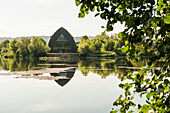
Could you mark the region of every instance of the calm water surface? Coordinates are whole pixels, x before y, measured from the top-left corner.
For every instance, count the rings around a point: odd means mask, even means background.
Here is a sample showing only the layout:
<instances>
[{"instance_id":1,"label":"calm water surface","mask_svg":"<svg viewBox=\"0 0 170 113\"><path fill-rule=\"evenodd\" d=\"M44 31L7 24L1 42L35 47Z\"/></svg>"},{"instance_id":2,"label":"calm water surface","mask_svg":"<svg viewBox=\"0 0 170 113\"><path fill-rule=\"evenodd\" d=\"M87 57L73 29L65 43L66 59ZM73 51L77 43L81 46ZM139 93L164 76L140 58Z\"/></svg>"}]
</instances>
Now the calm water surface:
<instances>
[{"instance_id":1,"label":"calm water surface","mask_svg":"<svg viewBox=\"0 0 170 113\"><path fill-rule=\"evenodd\" d=\"M118 98L120 94L123 94L123 90L118 87L120 81L119 77L126 75L126 69L121 68L119 67L126 66L136 66L142 63L136 60L118 59L113 59L91 60L81 60L76 63L70 63L66 65L65 63L55 63L32 61L5 60L1 59L0 65L1 69L0 73L4 73L16 71L24 71L47 68L58 68L56 67L64 68L70 66L76 67L70 71L66 72L58 73L46 73L30 75L0 75L0 113L109 113L112 109L114 101ZM41 76L50 77L55 77L58 79L54 80L42 79ZM142 103L142 99L139 98L134 101Z\"/></svg>"}]
</instances>

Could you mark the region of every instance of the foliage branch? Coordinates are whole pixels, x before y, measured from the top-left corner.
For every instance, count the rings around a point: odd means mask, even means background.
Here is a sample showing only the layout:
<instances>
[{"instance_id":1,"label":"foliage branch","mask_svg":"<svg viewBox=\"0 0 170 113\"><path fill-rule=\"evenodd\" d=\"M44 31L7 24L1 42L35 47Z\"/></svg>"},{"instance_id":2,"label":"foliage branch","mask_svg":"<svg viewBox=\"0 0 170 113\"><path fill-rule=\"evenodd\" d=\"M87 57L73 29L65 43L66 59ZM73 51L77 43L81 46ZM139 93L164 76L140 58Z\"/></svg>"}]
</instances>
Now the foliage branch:
<instances>
[{"instance_id":1,"label":"foliage branch","mask_svg":"<svg viewBox=\"0 0 170 113\"><path fill-rule=\"evenodd\" d=\"M115 106L121 106L120 109L111 111L113 113L118 111L123 112L134 112L129 110L130 107L137 106L136 104L132 102L133 98L132 94L130 89L134 88L134 93L138 93L142 96L144 93L147 99L146 104L142 105L139 104L138 107L139 112L146 113L150 110L154 110L155 112L159 112L166 113L170 112L170 83L169 79L170 75L170 0L75 0L76 5L80 7L79 17L82 18L90 12L94 12L96 16L100 16L100 18L107 21L106 31L112 31L115 23L119 22L125 26L125 28L123 32L119 34L122 38L126 44L121 48L122 51L131 55L135 55L136 49L134 45L137 43L139 43L143 45L145 52L149 57L146 61L147 66L146 66L148 70L152 69L152 73L150 75L144 67L138 73L134 74L130 72L126 77L121 80L130 79L131 83L120 84L119 86L125 90L125 96L120 95L120 97L112 104ZM153 68L161 59L164 64L158 69Z\"/></svg>"}]
</instances>

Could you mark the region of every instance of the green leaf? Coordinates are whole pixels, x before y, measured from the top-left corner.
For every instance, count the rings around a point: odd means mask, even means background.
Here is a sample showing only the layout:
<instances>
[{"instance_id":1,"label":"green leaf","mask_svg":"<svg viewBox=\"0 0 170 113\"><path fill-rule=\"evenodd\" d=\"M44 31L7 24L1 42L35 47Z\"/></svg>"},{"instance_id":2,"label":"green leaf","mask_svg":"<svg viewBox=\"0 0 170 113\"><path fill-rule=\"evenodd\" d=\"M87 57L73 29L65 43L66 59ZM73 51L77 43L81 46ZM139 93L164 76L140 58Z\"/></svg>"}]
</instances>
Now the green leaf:
<instances>
[{"instance_id":1,"label":"green leaf","mask_svg":"<svg viewBox=\"0 0 170 113\"><path fill-rule=\"evenodd\" d=\"M100 13L100 17L103 19L106 19L106 13L102 13L101 15Z\"/></svg>"},{"instance_id":2,"label":"green leaf","mask_svg":"<svg viewBox=\"0 0 170 113\"><path fill-rule=\"evenodd\" d=\"M158 3L160 6L166 4L162 1L164 0L158 0Z\"/></svg>"},{"instance_id":3,"label":"green leaf","mask_svg":"<svg viewBox=\"0 0 170 113\"><path fill-rule=\"evenodd\" d=\"M126 46L129 42L127 39L125 42L125 44Z\"/></svg>"},{"instance_id":4,"label":"green leaf","mask_svg":"<svg viewBox=\"0 0 170 113\"><path fill-rule=\"evenodd\" d=\"M97 11L100 12L100 8L101 7L97 6Z\"/></svg>"},{"instance_id":5,"label":"green leaf","mask_svg":"<svg viewBox=\"0 0 170 113\"><path fill-rule=\"evenodd\" d=\"M121 50L124 54L125 53L128 51L128 46L121 48Z\"/></svg>"},{"instance_id":6,"label":"green leaf","mask_svg":"<svg viewBox=\"0 0 170 113\"><path fill-rule=\"evenodd\" d=\"M79 6L80 5L80 1L76 0L76 6Z\"/></svg>"},{"instance_id":7,"label":"green leaf","mask_svg":"<svg viewBox=\"0 0 170 113\"><path fill-rule=\"evenodd\" d=\"M95 17L99 15L101 13L97 13L96 12Z\"/></svg>"},{"instance_id":8,"label":"green leaf","mask_svg":"<svg viewBox=\"0 0 170 113\"><path fill-rule=\"evenodd\" d=\"M116 100L113 104L113 106L116 106L117 105L117 101Z\"/></svg>"},{"instance_id":9,"label":"green leaf","mask_svg":"<svg viewBox=\"0 0 170 113\"><path fill-rule=\"evenodd\" d=\"M165 5L164 0L158 0L158 5L157 10L160 11L161 11L166 4Z\"/></svg>"},{"instance_id":10,"label":"green leaf","mask_svg":"<svg viewBox=\"0 0 170 113\"><path fill-rule=\"evenodd\" d=\"M122 95L120 95L118 99L118 101L120 101L122 97Z\"/></svg>"},{"instance_id":11,"label":"green leaf","mask_svg":"<svg viewBox=\"0 0 170 113\"><path fill-rule=\"evenodd\" d=\"M93 13L95 11L95 7L92 7L91 10Z\"/></svg>"},{"instance_id":12,"label":"green leaf","mask_svg":"<svg viewBox=\"0 0 170 113\"><path fill-rule=\"evenodd\" d=\"M124 87L126 87L130 84L126 83L125 82Z\"/></svg>"},{"instance_id":13,"label":"green leaf","mask_svg":"<svg viewBox=\"0 0 170 113\"><path fill-rule=\"evenodd\" d=\"M151 100L152 104L155 100L155 98L152 98Z\"/></svg>"},{"instance_id":14,"label":"green leaf","mask_svg":"<svg viewBox=\"0 0 170 113\"><path fill-rule=\"evenodd\" d=\"M168 14L164 19L164 21L166 24L170 24L170 14Z\"/></svg>"},{"instance_id":15,"label":"green leaf","mask_svg":"<svg viewBox=\"0 0 170 113\"><path fill-rule=\"evenodd\" d=\"M125 76L124 78L123 76L121 80L122 81L126 80Z\"/></svg>"},{"instance_id":16,"label":"green leaf","mask_svg":"<svg viewBox=\"0 0 170 113\"><path fill-rule=\"evenodd\" d=\"M148 69L153 69L153 65L149 66L148 64L146 67Z\"/></svg>"},{"instance_id":17,"label":"green leaf","mask_svg":"<svg viewBox=\"0 0 170 113\"><path fill-rule=\"evenodd\" d=\"M109 112L111 113L117 113L119 111L115 110L113 111Z\"/></svg>"},{"instance_id":18,"label":"green leaf","mask_svg":"<svg viewBox=\"0 0 170 113\"><path fill-rule=\"evenodd\" d=\"M119 87L123 88L124 84L119 84Z\"/></svg>"},{"instance_id":19,"label":"green leaf","mask_svg":"<svg viewBox=\"0 0 170 113\"><path fill-rule=\"evenodd\" d=\"M118 32L118 37L121 38L123 37L123 33L121 31L119 34Z\"/></svg>"},{"instance_id":20,"label":"green leaf","mask_svg":"<svg viewBox=\"0 0 170 113\"><path fill-rule=\"evenodd\" d=\"M130 111L127 112L129 113L134 113L134 111L132 110Z\"/></svg>"},{"instance_id":21,"label":"green leaf","mask_svg":"<svg viewBox=\"0 0 170 113\"><path fill-rule=\"evenodd\" d=\"M79 14L79 18L84 18L85 15L84 12L80 12Z\"/></svg>"},{"instance_id":22,"label":"green leaf","mask_svg":"<svg viewBox=\"0 0 170 113\"><path fill-rule=\"evenodd\" d=\"M108 31L112 31L113 29L112 25L108 25L107 28Z\"/></svg>"},{"instance_id":23,"label":"green leaf","mask_svg":"<svg viewBox=\"0 0 170 113\"><path fill-rule=\"evenodd\" d=\"M169 80L167 79L165 79L164 82L164 84L168 85L169 84Z\"/></svg>"},{"instance_id":24,"label":"green leaf","mask_svg":"<svg viewBox=\"0 0 170 113\"><path fill-rule=\"evenodd\" d=\"M85 12L86 11L86 7L83 5L81 5L80 10L81 12Z\"/></svg>"},{"instance_id":25,"label":"green leaf","mask_svg":"<svg viewBox=\"0 0 170 113\"><path fill-rule=\"evenodd\" d=\"M124 4L120 4L118 7L118 10L121 11L122 11L126 8Z\"/></svg>"},{"instance_id":26,"label":"green leaf","mask_svg":"<svg viewBox=\"0 0 170 113\"><path fill-rule=\"evenodd\" d=\"M153 96L155 92L149 92L151 93L147 93L146 98L148 98L148 99L152 96Z\"/></svg>"},{"instance_id":27,"label":"green leaf","mask_svg":"<svg viewBox=\"0 0 170 113\"><path fill-rule=\"evenodd\" d=\"M145 103L141 108L141 110L140 111L144 113L148 113L149 109L149 108Z\"/></svg>"},{"instance_id":28,"label":"green leaf","mask_svg":"<svg viewBox=\"0 0 170 113\"><path fill-rule=\"evenodd\" d=\"M146 83L147 85L150 80L149 78L148 78L146 80L145 78Z\"/></svg>"}]
</instances>

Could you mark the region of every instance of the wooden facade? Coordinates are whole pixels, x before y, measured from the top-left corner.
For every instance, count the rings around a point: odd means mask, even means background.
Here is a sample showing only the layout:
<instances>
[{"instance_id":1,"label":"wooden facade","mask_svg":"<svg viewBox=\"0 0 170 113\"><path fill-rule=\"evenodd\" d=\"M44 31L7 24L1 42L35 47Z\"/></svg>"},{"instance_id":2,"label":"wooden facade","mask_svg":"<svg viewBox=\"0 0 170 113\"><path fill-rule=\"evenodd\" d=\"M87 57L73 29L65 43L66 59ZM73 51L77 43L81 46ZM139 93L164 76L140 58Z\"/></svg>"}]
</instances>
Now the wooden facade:
<instances>
[{"instance_id":1,"label":"wooden facade","mask_svg":"<svg viewBox=\"0 0 170 113\"><path fill-rule=\"evenodd\" d=\"M49 46L51 49L51 53L77 53L77 47L75 42L73 38L69 32L65 29L62 27L56 31L51 37L51 38L49 42Z\"/></svg>"}]
</instances>

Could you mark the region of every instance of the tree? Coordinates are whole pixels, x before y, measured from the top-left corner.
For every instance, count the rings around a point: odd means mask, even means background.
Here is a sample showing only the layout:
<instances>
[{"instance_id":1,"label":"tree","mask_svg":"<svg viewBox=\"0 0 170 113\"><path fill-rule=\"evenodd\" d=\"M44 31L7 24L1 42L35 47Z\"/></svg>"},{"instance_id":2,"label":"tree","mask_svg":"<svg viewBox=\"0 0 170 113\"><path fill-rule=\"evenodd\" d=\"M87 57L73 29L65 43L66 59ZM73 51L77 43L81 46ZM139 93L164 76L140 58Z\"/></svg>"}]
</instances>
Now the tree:
<instances>
[{"instance_id":1,"label":"tree","mask_svg":"<svg viewBox=\"0 0 170 113\"><path fill-rule=\"evenodd\" d=\"M88 53L89 55L89 41L87 40L82 41L84 42L81 41L78 46L78 51L80 54L80 56L87 56Z\"/></svg>"},{"instance_id":2,"label":"tree","mask_svg":"<svg viewBox=\"0 0 170 113\"><path fill-rule=\"evenodd\" d=\"M84 35L83 37L82 35L81 42L88 40L89 40L88 36Z\"/></svg>"},{"instance_id":3,"label":"tree","mask_svg":"<svg viewBox=\"0 0 170 113\"><path fill-rule=\"evenodd\" d=\"M7 39L8 40L4 40L1 44L2 47L8 48L9 46L9 42L11 42Z\"/></svg>"},{"instance_id":4,"label":"tree","mask_svg":"<svg viewBox=\"0 0 170 113\"><path fill-rule=\"evenodd\" d=\"M1 55L5 54L3 53L8 53L10 51L9 48L9 42L11 41L7 40L4 40L0 45Z\"/></svg>"},{"instance_id":5,"label":"tree","mask_svg":"<svg viewBox=\"0 0 170 113\"><path fill-rule=\"evenodd\" d=\"M101 40L97 39L92 39L90 42L89 48L92 53L100 53L102 44Z\"/></svg>"},{"instance_id":6,"label":"tree","mask_svg":"<svg viewBox=\"0 0 170 113\"><path fill-rule=\"evenodd\" d=\"M133 91L142 94L140 95L146 94L147 101L146 99L147 104L142 105L138 105L139 111L145 113L151 109L157 112L170 112L170 92L169 94L170 88L169 84L170 82L166 77L170 77L170 24L170 0L156 0L158 1L152 0L75 0L77 6L80 6L80 10L79 17L81 18L83 17L91 11L93 12L97 9L95 16L99 16L103 19L107 21L106 31L113 31L113 25L118 22L124 24L125 30L120 34L125 43L125 44L122 48L122 52L128 53L135 56L136 51L135 44L142 44L144 48L145 54L149 56L149 59L147 59L147 68L149 69L160 60L164 58L164 65L159 69L154 69L152 75L151 73L152 78L146 78L145 74L148 75L147 70L143 69L138 73L134 75L129 72L126 78L122 78L122 80L127 79L132 80L132 83L119 84L120 87L125 89L124 99L121 94L120 96L114 103L115 106L121 105L119 111L124 112L128 111L130 106L137 106L131 101L133 98L130 91L132 87L136 90ZM115 110L111 112L117 112Z\"/></svg>"},{"instance_id":7,"label":"tree","mask_svg":"<svg viewBox=\"0 0 170 113\"><path fill-rule=\"evenodd\" d=\"M103 43L102 47L104 51L113 51L114 47L113 49L114 45L114 44L112 40L110 39L108 40L107 40Z\"/></svg>"},{"instance_id":8,"label":"tree","mask_svg":"<svg viewBox=\"0 0 170 113\"><path fill-rule=\"evenodd\" d=\"M15 43L14 48L17 48L16 52L18 57L19 54L22 58L23 57L29 56L30 53L28 49L28 46L31 42L31 38L27 37L22 37L19 42L18 39ZM12 42L13 41L9 42L12 43Z\"/></svg>"},{"instance_id":9,"label":"tree","mask_svg":"<svg viewBox=\"0 0 170 113\"><path fill-rule=\"evenodd\" d=\"M9 48L7 48L3 47L1 50L1 54L8 53L10 51Z\"/></svg>"},{"instance_id":10,"label":"tree","mask_svg":"<svg viewBox=\"0 0 170 113\"><path fill-rule=\"evenodd\" d=\"M31 42L28 46L28 49L30 53L34 56L41 56L45 55L49 50L50 52L50 49L46 43L42 38L38 37L33 37Z\"/></svg>"},{"instance_id":11,"label":"tree","mask_svg":"<svg viewBox=\"0 0 170 113\"><path fill-rule=\"evenodd\" d=\"M21 47L23 48L22 52L23 50L22 55L24 56L28 54L30 54L28 47L31 42L31 38L27 37L23 37L19 40L21 40Z\"/></svg>"},{"instance_id":12,"label":"tree","mask_svg":"<svg viewBox=\"0 0 170 113\"><path fill-rule=\"evenodd\" d=\"M120 47L118 43L120 42L117 37L117 35L113 36L109 36L105 34L107 33L103 33L99 35L94 36L96 37L90 40L86 37L88 36L83 36L79 44L78 43L79 47L78 50L80 54L83 54L81 55L86 56L85 54L96 56L115 56L118 51L118 54L122 53L120 52L119 52L118 48Z\"/></svg>"},{"instance_id":13,"label":"tree","mask_svg":"<svg viewBox=\"0 0 170 113\"><path fill-rule=\"evenodd\" d=\"M18 48L16 45L16 44L18 41L19 40L15 39L9 43L9 47L11 51L15 54Z\"/></svg>"}]
</instances>

